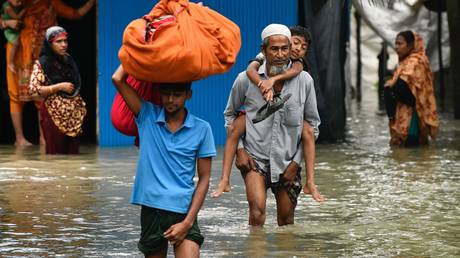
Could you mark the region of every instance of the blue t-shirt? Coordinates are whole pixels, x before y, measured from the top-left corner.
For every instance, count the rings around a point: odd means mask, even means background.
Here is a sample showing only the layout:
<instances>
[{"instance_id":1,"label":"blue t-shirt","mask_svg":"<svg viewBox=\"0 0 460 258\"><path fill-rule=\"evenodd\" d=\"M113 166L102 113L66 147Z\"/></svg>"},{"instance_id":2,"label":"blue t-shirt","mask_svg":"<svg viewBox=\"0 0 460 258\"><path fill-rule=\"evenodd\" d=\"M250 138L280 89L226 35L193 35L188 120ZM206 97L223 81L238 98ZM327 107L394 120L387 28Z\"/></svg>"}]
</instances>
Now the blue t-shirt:
<instances>
[{"instance_id":1,"label":"blue t-shirt","mask_svg":"<svg viewBox=\"0 0 460 258\"><path fill-rule=\"evenodd\" d=\"M140 140L140 147L138 165L131 199L131 203L170 211L184 214L188 212L195 189L193 179L195 172L197 158L214 157L216 153L212 132L209 123L188 113L183 125L174 133L169 130L165 118L164 109L149 102L143 102L141 109L136 119Z\"/></svg>"}]
</instances>

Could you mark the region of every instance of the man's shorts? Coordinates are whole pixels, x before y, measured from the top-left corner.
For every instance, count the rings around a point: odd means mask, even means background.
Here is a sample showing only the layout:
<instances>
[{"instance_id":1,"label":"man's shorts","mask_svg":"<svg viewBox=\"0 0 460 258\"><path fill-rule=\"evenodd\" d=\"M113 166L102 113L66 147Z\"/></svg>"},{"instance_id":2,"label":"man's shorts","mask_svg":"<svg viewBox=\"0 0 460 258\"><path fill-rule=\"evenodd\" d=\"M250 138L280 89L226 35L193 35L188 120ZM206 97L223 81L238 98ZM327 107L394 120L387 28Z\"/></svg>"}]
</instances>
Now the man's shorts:
<instances>
[{"instance_id":1,"label":"man's shorts","mask_svg":"<svg viewBox=\"0 0 460 258\"><path fill-rule=\"evenodd\" d=\"M139 250L146 256L154 254L166 247L169 241L164 236L164 232L171 226L184 220L187 214L182 214L158 209L145 206L142 206L141 211L141 235L138 244ZM185 238L186 239L196 242L201 248L204 238L201 233L196 218L193 225L190 229Z\"/></svg>"},{"instance_id":2,"label":"man's shorts","mask_svg":"<svg viewBox=\"0 0 460 258\"><path fill-rule=\"evenodd\" d=\"M263 176L265 180L265 183L266 189L270 188L275 195L279 189L284 188L287 192L289 197L295 208L297 204L297 200L302 188L301 185L301 178L300 174L301 170L300 166L297 172L296 176L292 185L288 186L284 186L284 182L281 175L279 181L274 183L271 182L270 172L265 170L256 162L255 161L256 167L256 172ZM244 179L247 173L246 173L241 172Z\"/></svg>"}]
</instances>

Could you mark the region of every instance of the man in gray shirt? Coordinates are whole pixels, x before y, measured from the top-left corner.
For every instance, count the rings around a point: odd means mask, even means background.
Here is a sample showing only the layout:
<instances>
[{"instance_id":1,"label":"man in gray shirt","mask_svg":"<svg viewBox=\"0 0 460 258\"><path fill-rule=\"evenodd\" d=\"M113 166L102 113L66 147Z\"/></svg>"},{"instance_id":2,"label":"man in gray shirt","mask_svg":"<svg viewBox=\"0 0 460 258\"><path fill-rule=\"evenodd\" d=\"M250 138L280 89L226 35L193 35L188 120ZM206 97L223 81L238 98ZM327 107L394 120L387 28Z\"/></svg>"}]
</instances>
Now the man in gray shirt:
<instances>
[{"instance_id":1,"label":"man in gray shirt","mask_svg":"<svg viewBox=\"0 0 460 258\"><path fill-rule=\"evenodd\" d=\"M241 72L237 77L232 88L224 114L226 127L230 126L237 115L239 110L243 105L246 112L246 134L237 152L237 166L241 171L245 182L247 198L250 210L249 224L253 226L261 226L265 223L267 189L271 188L275 196L277 204L277 219L280 226L294 223L294 211L301 188L300 179L300 166L303 154L301 140L303 121L307 121L314 130L315 138L319 133L318 128L320 121L317 109L312 77L307 72L302 72L293 79L274 84L274 91L282 96L291 95L282 108L265 119L256 123L252 121L256 116L257 112L265 103L258 87L249 80L245 72ZM286 26L278 24L271 24L262 31L262 41L261 50L267 61L258 69L262 80L283 72L290 67L290 31ZM296 176L286 176L287 174Z\"/></svg>"}]
</instances>

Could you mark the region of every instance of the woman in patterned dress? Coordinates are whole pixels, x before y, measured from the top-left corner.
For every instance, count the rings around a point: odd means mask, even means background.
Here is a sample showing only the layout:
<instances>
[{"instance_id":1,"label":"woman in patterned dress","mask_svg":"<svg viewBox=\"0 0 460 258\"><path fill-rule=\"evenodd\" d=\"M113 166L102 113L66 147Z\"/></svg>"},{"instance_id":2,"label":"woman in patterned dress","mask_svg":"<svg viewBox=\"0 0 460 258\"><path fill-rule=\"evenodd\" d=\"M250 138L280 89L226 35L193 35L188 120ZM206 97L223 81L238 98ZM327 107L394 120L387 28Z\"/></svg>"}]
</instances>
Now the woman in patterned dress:
<instances>
[{"instance_id":1,"label":"woman in patterned dress","mask_svg":"<svg viewBox=\"0 0 460 258\"><path fill-rule=\"evenodd\" d=\"M71 56L67 52L68 43L67 40L67 33L62 27L54 26L47 29L39 59L34 64L30 80L29 89L29 95L36 97L40 97L44 99L43 103L40 108L40 122L44 135L47 154L74 154L79 153L79 136L82 132L82 126L84 118L87 112L85 107L85 103L79 93L81 85L80 76L76 64Z\"/></svg>"},{"instance_id":2,"label":"woman in patterned dress","mask_svg":"<svg viewBox=\"0 0 460 258\"><path fill-rule=\"evenodd\" d=\"M417 146L421 144L427 144L429 137L433 138L437 134L439 127L438 115L436 109L436 102L433 85L433 77L429 62L425 52L423 40L418 33L410 31L403 31L398 34L395 43L396 49L399 59L399 65L395 71L391 80L387 81L385 85L384 92L385 102L389 119L389 125L391 138L390 143L391 146Z\"/></svg>"},{"instance_id":3,"label":"woman in patterned dress","mask_svg":"<svg viewBox=\"0 0 460 258\"><path fill-rule=\"evenodd\" d=\"M15 141L15 146L28 146L32 144L24 137L22 125L23 111L24 102L32 100L27 94L27 87L29 84L30 75L34 62L39 56L46 29L57 24L57 17L60 17L71 20L78 20L91 10L96 0L87 0L85 4L78 8L73 8L66 4L61 0L23 0L26 7L26 11L22 20L10 20L4 21L0 19L0 29L11 28L16 29L20 28L20 34L18 39L19 45L18 51L15 57L14 63L17 70L14 73L11 69L6 69L6 73L10 106L10 112L16 140ZM13 48L13 44L6 43L6 59L8 60ZM40 130L40 144L44 143L43 142L42 132ZM35 102L35 106L39 107L39 102Z\"/></svg>"}]
</instances>

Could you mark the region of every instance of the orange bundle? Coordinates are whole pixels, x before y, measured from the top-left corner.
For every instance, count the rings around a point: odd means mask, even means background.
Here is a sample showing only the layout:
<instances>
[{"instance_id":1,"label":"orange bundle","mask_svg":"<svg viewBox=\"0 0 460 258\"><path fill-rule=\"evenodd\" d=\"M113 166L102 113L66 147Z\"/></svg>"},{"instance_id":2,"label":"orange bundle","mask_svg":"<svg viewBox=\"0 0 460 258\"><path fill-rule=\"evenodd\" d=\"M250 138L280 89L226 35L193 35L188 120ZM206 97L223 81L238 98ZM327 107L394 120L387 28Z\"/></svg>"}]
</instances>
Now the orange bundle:
<instances>
[{"instance_id":1,"label":"orange bundle","mask_svg":"<svg viewBox=\"0 0 460 258\"><path fill-rule=\"evenodd\" d=\"M223 73L229 70L234 64L241 45L240 29L237 25L222 15L200 4L191 3L187 0L161 0L150 12L141 19L137 19L131 22L124 31L122 47L119 52L119 58L125 71L139 80L154 82L185 82L198 80L214 74Z\"/></svg>"}]
</instances>

